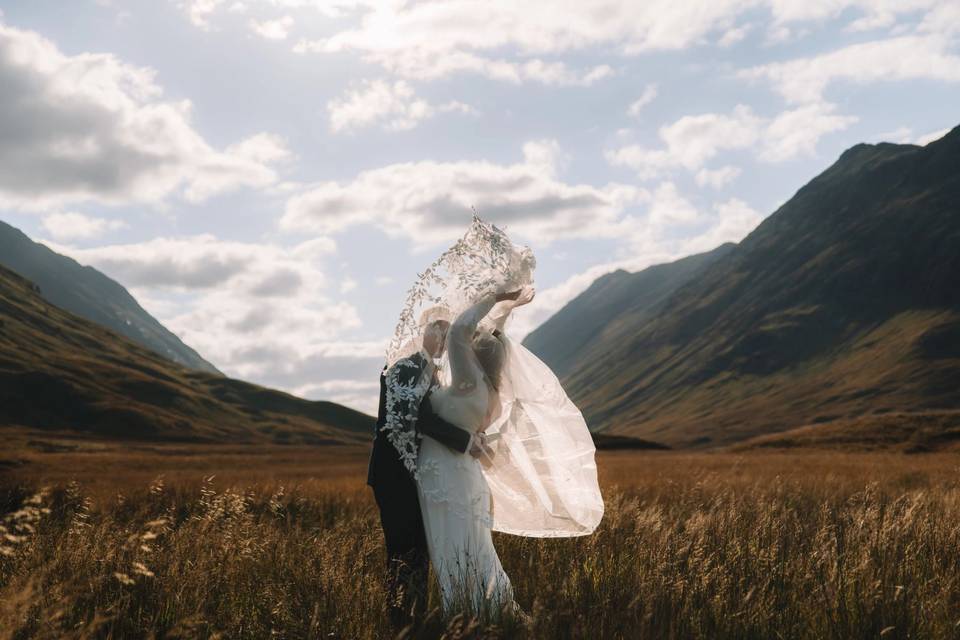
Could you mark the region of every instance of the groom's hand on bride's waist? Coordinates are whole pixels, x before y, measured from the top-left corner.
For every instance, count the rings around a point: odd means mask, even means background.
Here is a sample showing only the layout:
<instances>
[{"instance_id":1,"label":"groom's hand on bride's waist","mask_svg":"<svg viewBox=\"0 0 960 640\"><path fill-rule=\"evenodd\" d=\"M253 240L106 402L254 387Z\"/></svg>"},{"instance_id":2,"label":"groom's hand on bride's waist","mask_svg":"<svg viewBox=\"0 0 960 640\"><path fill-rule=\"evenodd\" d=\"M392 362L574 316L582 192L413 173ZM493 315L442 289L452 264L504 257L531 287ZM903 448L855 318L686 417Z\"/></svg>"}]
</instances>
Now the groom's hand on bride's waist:
<instances>
[{"instance_id":1,"label":"groom's hand on bride's waist","mask_svg":"<svg viewBox=\"0 0 960 640\"><path fill-rule=\"evenodd\" d=\"M494 451L487 443L486 438L483 433L474 433L471 437L469 452L473 457L478 459L483 463L489 463L493 459Z\"/></svg>"}]
</instances>

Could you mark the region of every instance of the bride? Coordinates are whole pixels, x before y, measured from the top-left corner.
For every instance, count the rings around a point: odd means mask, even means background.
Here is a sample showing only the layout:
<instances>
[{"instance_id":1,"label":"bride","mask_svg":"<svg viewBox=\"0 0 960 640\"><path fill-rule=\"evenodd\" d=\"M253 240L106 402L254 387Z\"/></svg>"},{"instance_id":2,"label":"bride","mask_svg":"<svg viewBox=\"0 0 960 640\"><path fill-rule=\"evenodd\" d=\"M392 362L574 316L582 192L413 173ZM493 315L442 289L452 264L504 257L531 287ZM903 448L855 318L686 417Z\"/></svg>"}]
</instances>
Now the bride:
<instances>
[{"instance_id":1,"label":"bride","mask_svg":"<svg viewBox=\"0 0 960 640\"><path fill-rule=\"evenodd\" d=\"M521 345L510 340L505 329L512 310L533 300L532 274L535 264L530 248L514 246L503 231L475 217L466 235L429 267L412 288L387 358L393 361L420 347L425 316L455 318L446 335L446 349L437 386L430 393L432 408L442 418L472 433L472 455L458 453L429 438L421 439L415 471L429 554L439 585L444 612L463 611L476 615L495 616L505 608L516 609L512 585L494 548L491 531L534 537L560 537L592 534L604 513L594 461L595 448L583 417L566 395L552 370Z\"/></svg>"}]
</instances>

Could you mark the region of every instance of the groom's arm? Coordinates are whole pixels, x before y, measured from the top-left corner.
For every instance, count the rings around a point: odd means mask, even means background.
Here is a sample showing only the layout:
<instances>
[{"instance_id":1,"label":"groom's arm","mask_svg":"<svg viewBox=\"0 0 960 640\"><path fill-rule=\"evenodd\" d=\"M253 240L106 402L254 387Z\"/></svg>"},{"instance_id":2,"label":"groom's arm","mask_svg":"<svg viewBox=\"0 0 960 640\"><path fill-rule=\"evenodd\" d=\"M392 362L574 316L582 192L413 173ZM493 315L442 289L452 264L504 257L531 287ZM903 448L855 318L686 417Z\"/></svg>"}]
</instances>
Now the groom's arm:
<instances>
[{"instance_id":1,"label":"groom's arm","mask_svg":"<svg viewBox=\"0 0 960 640\"><path fill-rule=\"evenodd\" d=\"M423 362L411 357L400 359L385 371L385 391L384 424L380 429L386 434L387 439L397 451L403 464L411 473L415 471L418 450L415 425L424 390L420 383L423 372Z\"/></svg>"},{"instance_id":2,"label":"groom's arm","mask_svg":"<svg viewBox=\"0 0 960 640\"><path fill-rule=\"evenodd\" d=\"M417 426L419 432L430 437L451 449L460 453L465 453L470 445L471 437L469 432L454 425L441 418L433 411L428 394L421 403Z\"/></svg>"}]
</instances>

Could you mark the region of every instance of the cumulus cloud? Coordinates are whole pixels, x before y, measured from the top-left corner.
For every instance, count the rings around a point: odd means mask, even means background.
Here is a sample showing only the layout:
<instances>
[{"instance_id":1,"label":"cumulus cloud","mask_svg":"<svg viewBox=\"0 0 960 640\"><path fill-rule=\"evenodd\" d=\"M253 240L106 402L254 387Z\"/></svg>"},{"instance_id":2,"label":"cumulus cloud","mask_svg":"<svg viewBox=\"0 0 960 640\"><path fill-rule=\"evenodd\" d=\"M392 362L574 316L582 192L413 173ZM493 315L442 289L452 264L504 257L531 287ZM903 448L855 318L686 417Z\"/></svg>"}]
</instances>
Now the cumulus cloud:
<instances>
[{"instance_id":1,"label":"cumulus cloud","mask_svg":"<svg viewBox=\"0 0 960 640\"><path fill-rule=\"evenodd\" d=\"M127 224L121 220L112 220L84 215L78 212L68 211L69 212L56 213L45 216L42 221L43 229L55 239L62 240L88 239L100 236L106 232L126 228Z\"/></svg>"},{"instance_id":2,"label":"cumulus cloud","mask_svg":"<svg viewBox=\"0 0 960 640\"><path fill-rule=\"evenodd\" d=\"M0 21L0 126L0 206L50 211L71 203L90 201L109 204L158 203L175 193L195 202L230 189L267 186L278 178L271 164L287 156L282 139L261 133L220 151L212 147L190 124L190 101L165 101L152 69L127 65L112 55L87 53L70 56L62 54L52 42L37 33L8 27Z\"/></svg>"},{"instance_id":3,"label":"cumulus cloud","mask_svg":"<svg viewBox=\"0 0 960 640\"><path fill-rule=\"evenodd\" d=\"M589 84L613 73L611 68L602 64L586 72L572 72L562 63L543 58L595 46L612 47L627 55L652 50L676 50L701 41L712 30L728 27L735 16L747 8L740 1L724 0L708 3L656 1L640 4L628 2L582 2L567 6L558 12L554 3L542 0L520 4L499 0L483 3L454 0L443 3L381 3L362 14L359 23L326 37L303 40L298 45L296 51L344 52L352 51L394 73L410 78L427 79L467 71L513 82L533 80L551 84ZM497 54L507 48L516 51L512 60Z\"/></svg>"},{"instance_id":4,"label":"cumulus cloud","mask_svg":"<svg viewBox=\"0 0 960 640\"><path fill-rule=\"evenodd\" d=\"M764 144L759 153L759 159L772 162L780 162L802 155L813 155L818 141L824 135L844 129L858 121L858 117L841 115L834 113L835 106L825 103L812 103L781 113L766 125L764 133Z\"/></svg>"},{"instance_id":5,"label":"cumulus cloud","mask_svg":"<svg viewBox=\"0 0 960 640\"><path fill-rule=\"evenodd\" d=\"M613 166L625 166L634 169L642 179L654 178L672 169L682 167L694 172L723 150L740 149L753 146L759 138L763 120L754 114L749 106L738 104L730 115L711 113L683 117L671 124L659 128L659 136L665 144L665 148L653 149L634 144L618 148L607 153L607 159Z\"/></svg>"},{"instance_id":6,"label":"cumulus cloud","mask_svg":"<svg viewBox=\"0 0 960 640\"><path fill-rule=\"evenodd\" d=\"M327 107L331 131L337 132L349 131L380 123L383 129L393 131L410 130L421 122L439 113L456 112L474 115L478 112L471 107L458 101L451 101L438 105L433 105L417 96L411 86L406 81L364 80L348 90L345 96L328 101Z\"/></svg>"},{"instance_id":7,"label":"cumulus cloud","mask_svg":"<svg viewBox=\"0 0 960 640\"><path fill-rule=\"evenodd\" d=\"M906 35L899 37L850 45L825 54L757 66L739 72L739 77L750 80L765 79L788 101L796 104L822 102L824 92L834 82L843 81L861 84L877 82L916 79L928 79L960 83L960 57L950 52L950 43L946 38L934 35Z\"/></svg>"},{"instance_id":8,"label":"cumulus cloud","mask_svg":"<svg viewBox=\"0 0 960 640\"><path fill-rule=\"evenodd\" d=\"M657 149L632 144L608 151L606 155L609 164L632 168L641 179L648 180L678 168L697 171L722 151L749 149L763 161L781 162L803 154L814 154L816 144L822 136L845 128L857 120L854 116L835 115L833 104L815 103L784 112L771 119L760 117L747 105L737 105L729 115L713 113L685 116L673 123L660 128L658 133L665 146ZM706 184L722 183L736 176L727 171L719 173L702 172L698 173L698 182Z\"/></svg>"},{"instance_id":9,"label":"cumulus cloud","mask_svg":"<svg viewBox=\"0 0 960 640\"><path fill-rule=\"evenodd\" d=\"M372 224L395 236L404 236L419 244L428 244L450 240L458 236L469 219L471 206L475 206L483 218L507 227L512 233L544 242L563 237L609 237L617 234L625 207L643 198L643 191L627 185L613 184L599 187L583 184L568 184L558 179L557 172L565 159L556 141L535 141L523 145L524 160L515 164L502 165L484 161L437 162L427 161L394 164L362 172L350 181L320 183L288 199L280 224L283 229L312 231L325 235L335 233L359 224Z\"/></svg>"},{"instance_id":10,"label":"cumulus cloud","mask_svg":"<svg viewBox=\"0 0 960 640\"><path fill-rule=\"evenodd\" d=\"M122 282L136 288L160 288L182 291L211 289L224 287L258 297L297 294L302 288L317 292L326 285L325 274L316 266L315 259L324 254L315 240L288 249L277 245L222 240L210 234L175 238L155 238L144 242L108 245L84 249L54 245L55 249L115 276ZM326 248L331 251L334 245L327 244Z\"/></svg>"}]
</instances>

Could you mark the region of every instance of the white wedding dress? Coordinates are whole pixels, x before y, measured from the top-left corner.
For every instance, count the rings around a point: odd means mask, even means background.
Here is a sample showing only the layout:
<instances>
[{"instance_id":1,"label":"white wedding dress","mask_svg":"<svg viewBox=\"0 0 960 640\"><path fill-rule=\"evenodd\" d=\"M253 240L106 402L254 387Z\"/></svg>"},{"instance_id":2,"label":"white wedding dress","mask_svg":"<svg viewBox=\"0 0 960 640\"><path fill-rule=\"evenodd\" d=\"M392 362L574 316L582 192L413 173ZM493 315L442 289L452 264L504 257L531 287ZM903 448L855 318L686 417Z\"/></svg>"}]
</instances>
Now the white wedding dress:
<instances>
[{"instance_id":1,"label":"white wedding dress","mask_svg":"<svg viewBox=\"0 0 960 640\"><path fill-rule=\"evenodd\" d=\"M513 593L510 581L502 566L492 541L491 491L483 474L481 463L471 455L458 453L430 438L422 438L417 462L419 495L430 559L437 577L445 612L463 610L478 614L496 615L504 606L513 606ZM462 314L451 326L447 339L447 349L450 366L450 381L433 392L431 398L432 408L442 418L473 433L483 430L490 422L490 411L498 408L496 394L489 385L473 352L471 340L477 324L493 307L493 296L488 296Z\"/></svg>"}]
</instances>

